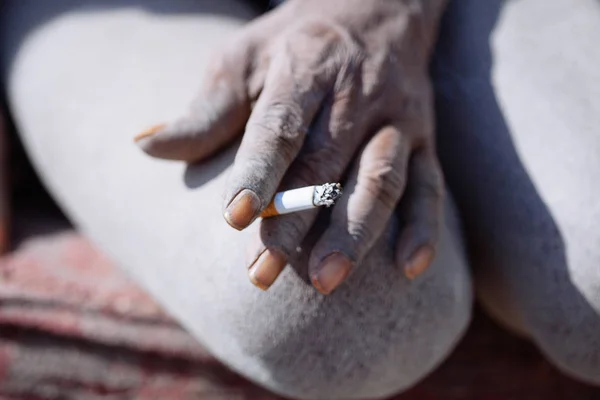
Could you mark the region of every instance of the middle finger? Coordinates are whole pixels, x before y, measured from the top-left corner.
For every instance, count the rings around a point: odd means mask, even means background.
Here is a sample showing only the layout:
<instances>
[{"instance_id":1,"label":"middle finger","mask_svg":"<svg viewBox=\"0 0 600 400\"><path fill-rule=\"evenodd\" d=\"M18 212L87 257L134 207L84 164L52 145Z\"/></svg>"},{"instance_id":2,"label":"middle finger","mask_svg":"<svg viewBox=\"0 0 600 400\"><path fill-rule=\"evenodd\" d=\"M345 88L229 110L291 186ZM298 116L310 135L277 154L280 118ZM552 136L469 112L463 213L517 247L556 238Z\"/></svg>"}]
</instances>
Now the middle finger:
<instances>
[{"instance_id":1,"label":"middle finger","mask_svg":"<svg viewBox=\"0 0 600 400\"><path fill-rule=\"evenodd\" d=\"M338 92L331 103L327 104L317 118L302 150L290 169L284 181L284 188L287 189L339 181L362 140L362 126L356 119L355 109L358 101L357 96L360 91L349 89L350 93ZM249 251L250 257L249 275L252 282L257 286L263 289L270 287L287 264L289 257L293 254L312 226L318 214L318 208L261 220L260 235L257 246Z\"/></svg>"}]
</instances>

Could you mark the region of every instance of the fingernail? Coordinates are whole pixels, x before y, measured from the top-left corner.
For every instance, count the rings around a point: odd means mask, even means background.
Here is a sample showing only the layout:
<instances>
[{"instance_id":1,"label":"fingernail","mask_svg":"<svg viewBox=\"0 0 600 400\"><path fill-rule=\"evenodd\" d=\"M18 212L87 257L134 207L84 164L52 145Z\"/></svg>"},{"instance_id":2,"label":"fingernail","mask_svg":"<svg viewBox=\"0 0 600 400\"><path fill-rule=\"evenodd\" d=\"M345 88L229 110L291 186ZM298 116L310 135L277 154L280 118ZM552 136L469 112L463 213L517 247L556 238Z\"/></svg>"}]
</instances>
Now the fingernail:
<instances>
[{"instance_id":1,"label":"fingernail","mask_svg":"<svg viewBox=\"0 0 600 400\"><path fill-rule=\"evenodd\" d=\"M267 290L274 282L287 264L287 257L282 253L276 250L266 249L259 257L249 268L249 278L254 285L263 290Z\"/></svg>"},{"instance_id":2,"label":"fingernail","mask_svg":"<svg viewBox=\"0 0 600 400\"><path fill-rule=\"evenodd\" d=\"M254 192L248 189L244 189L233 199L226 209L224 216L229 225L238 230L241 230L247 227L256 217L261 205L260 199L258 197Z\"/></svg>"},{"instance_id":3,"label":"fingernail","mask_svg":"<svg viewBox=\"0 0 600 400\"><path fill-rule=\"evenodd\" d=\"M404 269L406 277L409 279L414 279L418 276L422 274L429 266L433 260L435 254L434 250L431 246L427 245L421 247L417 250L412 255L407 262Z\"/></svg>"},{"instance_id":4,"label":"fingernail","mask_svg":"<svg viewBox=\"0 0 600 400\"><path fill-rule=\"evenodd\" d=\"M136 142L144 138L149 137L153 135L160 130L165 127L165 124L159 124L151 127L145 130L134 137L134 141Z\"/></svg>"},{"instance_id":5,"label":"fingernail","mask_svg":"<svg viewBox=\"0 0 600 400\"><path fill-rule=\"evenodd\" d=\"M318 268L318 272L312 277L312 282L316 289L323 294L329 294L342 283L349 273L352 268L352 262L348 257L338 252L328 256L323 260Z\"/></svg>"}]
</instances>

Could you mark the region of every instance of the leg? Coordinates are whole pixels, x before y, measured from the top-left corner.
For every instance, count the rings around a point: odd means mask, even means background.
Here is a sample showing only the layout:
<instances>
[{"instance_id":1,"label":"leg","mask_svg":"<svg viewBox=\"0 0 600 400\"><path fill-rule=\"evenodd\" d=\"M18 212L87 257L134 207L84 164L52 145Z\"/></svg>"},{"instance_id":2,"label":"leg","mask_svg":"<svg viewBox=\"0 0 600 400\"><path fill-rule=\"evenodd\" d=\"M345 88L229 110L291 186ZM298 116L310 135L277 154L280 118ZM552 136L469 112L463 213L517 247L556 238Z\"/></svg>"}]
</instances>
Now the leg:
<instances>
[{"instance_id":1,"label":"leg","mask_svg":"<svg viewBox=\"0 0 600 400\"><path fill-rule=\"evenodd\" d=\"M68 1L13 2L2 25L10 38L4 45L10 105L29 152L43 178L73 220L116 260L221 360L258 383L287 396L310 398L377 398L409 387L433 369L454 346L468 323L471 308L470 285L455 226L449 224L442 237L439 259L424 276L410 283L393 267L385 239L368 257L363 267L334 296L322 297L294 271L306 269L302 261L287 270L268 293L260 292L249 283L242 262L248 232L238 233L227 226L220 214L220 195L225 173L236 149L231 149L206 164L187 168L179 163L154 161L146 157L132 144L132 135L152 121L177 117L191 98L215 38L225 36L253 15L244 4L233 1L171 1L166 9L161 1L91 2L93 7L67 9L42 20L38 9L68 4ZM34 18L46 23L34 31L25 30Z\"/></svg>"},{"instance_id":2,"label":"leg","mask_svg":"<svg viewBox=\"0 0 600 400\"><path fill-rule=\"evenodd\" d=\"M491 314L513 329L530 336L559 368L584 381L600 384L600 247L600 210L598 206L600 171L600 143L596 128L600 122L600 75L597 68L600 58L594 38L600 33L600 4L590 0L578 2L529 0L514 2L469 0L452 4L446 19L434 69L436 77L440 123L440 150L445 171L464 218L473 260L479 297Z\"/></svg>"}]
</instances>

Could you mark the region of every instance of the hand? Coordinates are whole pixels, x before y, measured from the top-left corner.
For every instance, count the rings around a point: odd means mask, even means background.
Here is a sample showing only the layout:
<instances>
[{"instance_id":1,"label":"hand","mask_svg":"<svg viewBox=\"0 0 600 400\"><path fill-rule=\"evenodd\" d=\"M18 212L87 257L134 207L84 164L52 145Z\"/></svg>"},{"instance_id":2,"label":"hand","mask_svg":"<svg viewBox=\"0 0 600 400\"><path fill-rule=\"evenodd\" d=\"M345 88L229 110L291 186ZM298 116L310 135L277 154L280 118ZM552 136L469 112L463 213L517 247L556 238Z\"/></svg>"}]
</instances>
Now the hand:
<instances>
[{"instance_id":1,"label":"hand","mask_svg":"<svg viewBox=\"0 0 600 400\"><path fill-rule=\"evenodd\" d=\"M436 0L291 0L282 6L249 24L210 66L199 100L188 116L171 124L158 126L138 136L137 141L141 148L153 156L190 162L202 160L230 142L246 128L229 178L225 199L225 220L236 229L244 229L256 219L278 190L339 181L346 175L345 194L334 207L329 225L313 248L309 262L309 274L315 287L325 295L334 290L361 260L381 234L390 218L399 217L401 229L395 258L410 279L422 272L432 260L440 223L443 191L442 176L435 153L432 96L427 67L442 1ZM313 210L261 220L261 241L248 267L251 280L263 290L271 286L314 222L319 211Z\"/></svg>"}]
</instances>

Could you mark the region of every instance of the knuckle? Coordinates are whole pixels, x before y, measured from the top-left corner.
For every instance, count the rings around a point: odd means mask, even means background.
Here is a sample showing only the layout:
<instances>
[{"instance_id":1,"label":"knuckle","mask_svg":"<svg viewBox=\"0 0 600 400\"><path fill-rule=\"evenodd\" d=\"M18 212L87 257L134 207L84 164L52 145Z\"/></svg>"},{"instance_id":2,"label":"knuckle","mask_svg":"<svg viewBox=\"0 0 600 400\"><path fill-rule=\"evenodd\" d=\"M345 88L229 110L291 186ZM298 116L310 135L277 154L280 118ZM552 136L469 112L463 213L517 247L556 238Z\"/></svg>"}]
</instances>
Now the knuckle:
<instances>
[{"instance_id":1,"label":"knuckle","mask_svg":"<svg viewBox=\"0 0 600 400\"><path fill-rule=\"evenodd\" d=\"M289 101L277 101L272 103L267 107L263 116L263 120L264 124L270 127L270 132L276 136L282 136L294 138L300 133L304 133L302 113L297 104Z\"/></svg>"},{"instance_id":2,"label":"knuckle","mask_svg":"<svg viewBox=\"0 0 600 400\"><path fill-rule=\"evenodd\" d=\"M330 19L314 17L299 23L296 30L290 38L296 46L309 45L317 45L317 49L334 45L341 45L348 41L349 36L346 30L341 26ZM313 49L307 53L314 53L314 47Z\"/></svg>"},{"instance_id":3,"label":"knuckle","mask_svg":"<svg viewBox=\"0 0 600 400\"><path fill-rule=\"evenodd\" d=\"M250 59L251 47L237 40L226 44L224 48L214 53L207 66L207 76L210 78L218 81L226 77L231 77L231 75L235 75L237 77L241 77L245 71L248 65L248 60Z\"/></svg>"},{"instance_id":4,"label":"knuckle","mask_svg":"<svg viewBox=\"0 0 600 400\"><path fill-rule=\"evenodd\" d=\"M301 23L287 38L286 46L293 60L299 61L317 71L325 72L325 76L331 77L338 74L338 84L347 81L348 77L358 74L365 53L360 45L344 27L331 20L320 18L314 18Z\"/></svg>"},{"instance_id":5,"label":"knuckle","mask_svg":"<svg viewBox=\"0 0 600 400\"><path fill-rule=\"evenodd\" d=\"M302 115L296 110L296 106L281 102L277 102L268 106L263 114L258 118L252 118L248 123L247 130L255 130L261 133L260 140L265 142L274 147L273 151L277 151L284 155L286 159L293 159L299 150L305 137L306 131L303 127Z\"/></svg>"},{"instance_id":6,"label":"knuckle","mask_svg":"<svg viewBox=\"0 0 600 400\"><path fill-rule=\"evenodd\" d=\"M399 169L392 166L388 166L386 172L381 175L382 184L381 185L381 192L386 196L392 198L392 197L397 199L402 191L405 185L405 176Z\"/></svg>"},{"instance_id":7,"label":"knuckle","mask_svg":"<svg viewBox=\"0 0 600 400\"><path fill-rule=\"evenodd\" d=\"M361 185L375 197L386 209L391 210L395 208L401 193L405 185L406 179L403 171L387 162L382 161L377 165L372 167L364 176Z\"/></svg>"},{"instance_id":8,"label":"knuckle","mask_svg":"<svg viewBox=\"0 0 600 400\"><path fill-rule=\"evenodd\" d=\"M348 230L349 240L345 241L344 248L347 253L348 254L355 259L358 260L362 257L365 251L372 243L375 236L367 221L361 220L350 220L348 223Z\"/></svg>"}]
</instances>

